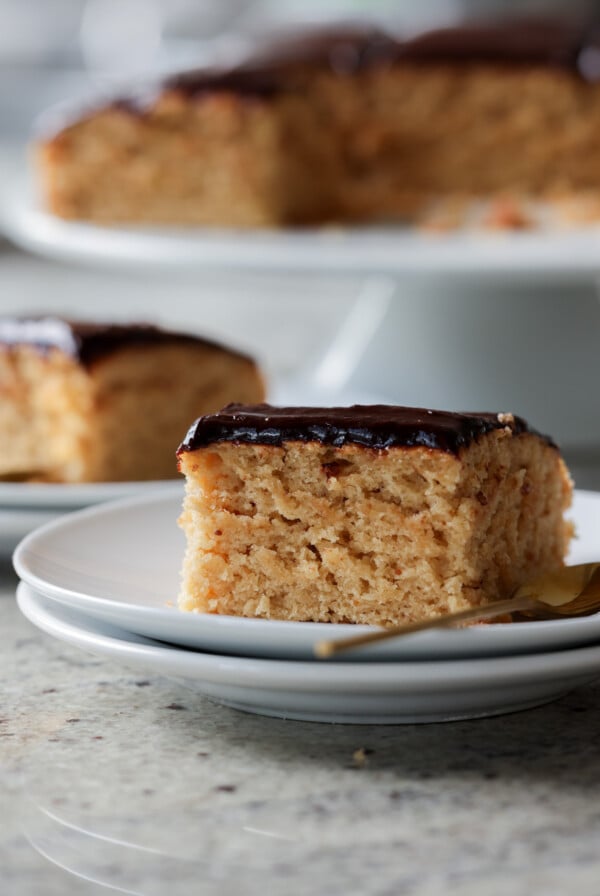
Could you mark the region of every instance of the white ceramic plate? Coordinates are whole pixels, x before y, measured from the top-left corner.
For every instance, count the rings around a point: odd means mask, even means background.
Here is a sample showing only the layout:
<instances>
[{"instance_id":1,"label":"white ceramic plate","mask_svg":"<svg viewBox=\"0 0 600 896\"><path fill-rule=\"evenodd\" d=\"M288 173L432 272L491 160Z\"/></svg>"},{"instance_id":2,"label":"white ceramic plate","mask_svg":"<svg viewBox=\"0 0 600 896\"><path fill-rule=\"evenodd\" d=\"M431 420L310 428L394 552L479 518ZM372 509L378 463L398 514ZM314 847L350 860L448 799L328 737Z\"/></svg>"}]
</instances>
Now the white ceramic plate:
<instances>
[{"instance_id":1,"label":"white ceramic plate","mask_svg":"<svg viewBox=\"0 0 600 896\"><path fill-rule=\"evenodd\" d=\"M185 538L176 523L181 508L182 488L176 487L168 492L83 510L59 520L28 536L15 551L14 562L18 575L41 594L67 604L91 616L136 633L178 645L229 654L302 659L312 659L314 643L326 637L346 637L368 627L275 621L179 612L175 606ZM357 651L353 659L443 658L537 652L600 640L600 614L582 619L475 626L467 629L431 631ZM600 493L577 492L573 514L579 535L571 560L575 562L600 559Z\"/></svg>"},{"instance_id":2,"label":"white ceramic plate","mask_svg":"<svg viewBox=\"0 0 600 896\"><path fill-rule=\"evenodd\" d=\"M301 720L364 724L435 722L487 716L528 708L555 699L577 686L600 677L600 645L526 656L460 660L440 662L352 663L304 662L223 656L170 647L120 630L39 595L21 582L17 593L20 609L31 622L53 636L98 655L118 661L145 673L172 677L217 702L249 712Z\"/></svg>"},{"instance_id":3,"label":"white ceramic plate","mask_svg":"<svg viewBox=\"0 0 600 896\"><path fill-rule=\"evenodd\" d=\"M265 270L341 271L371 273L502 274L506 277L547 278L550 273L568 275L600 272L600 226L571 229L542 227L531 231L492 233L476 229L434 234L404 226L343 228L337 227L280 231L240 231L230 230L103 227L62 220L45 212L38 202L26 163L26 153L15 155L0 209L1 224L6 234L17 244L31 251L57 259L98 264L136 266L147 270L149 266L205 271L207 267Z\"/></svg>"},{"instance_id":4,"label":"white ceramic plate","mask_svg":"<svg viewBox=\"0 0 600 896\"><path fill-rule=\"evenodd\" d=\"M174 480L163 481L111 482L74 484L11 482L0 482L0 508L22 508L49 509L56 508L77 509L88 506L130 496L147 494L159 488L172 488Z\"/></svg>"}]
</instances>

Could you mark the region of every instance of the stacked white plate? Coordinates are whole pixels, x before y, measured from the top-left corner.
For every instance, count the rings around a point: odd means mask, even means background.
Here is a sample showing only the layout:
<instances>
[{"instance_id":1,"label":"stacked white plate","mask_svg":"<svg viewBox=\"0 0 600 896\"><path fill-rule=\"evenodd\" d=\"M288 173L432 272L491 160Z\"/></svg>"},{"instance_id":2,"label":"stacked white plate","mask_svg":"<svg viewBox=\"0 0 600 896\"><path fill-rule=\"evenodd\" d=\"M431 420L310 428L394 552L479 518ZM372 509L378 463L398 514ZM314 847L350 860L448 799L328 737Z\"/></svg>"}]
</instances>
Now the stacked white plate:
<instances>
[{"instance_id":1,"label":"stacked white plate","mask_svg":"<svg viewBox=\"0 0 600 896\"><path fill-rule=\"evenodd\" d=\"M0 557L9 557L16 546L23 537L40 526L66 513L103 502L135 494L146 493L150 490L154 490L164 483L130 482L79 484L63 484L1 481L0 486Z\"/></svg>"},{"instance_id":2,"label":"stacked white plate","mask_svg":"<svg viewBox=\"0 0 600 896\"><path fill-rule=\"evenodd\" d=\"M318 640L348 636L363 627L309 623L294 623L180 612L177 608L177 590L185 539L177 525L183 487L178 483L149 494L89 508L52 522L26 537L14 555L15 568L22 580L18 592L19 607L31 622L53 636L101 656L144 672L174 678L217 702L251 712L303 720L381 724L438 721L493 715L540 705L600 676L600 614L577 619L474 626L466 629L430 631L349 653L337 660L317 660L312 649ZM578 535L569 561L581 562L600 559L600 493L577 492L573 512Z\"/></svg>"}]
</instances>

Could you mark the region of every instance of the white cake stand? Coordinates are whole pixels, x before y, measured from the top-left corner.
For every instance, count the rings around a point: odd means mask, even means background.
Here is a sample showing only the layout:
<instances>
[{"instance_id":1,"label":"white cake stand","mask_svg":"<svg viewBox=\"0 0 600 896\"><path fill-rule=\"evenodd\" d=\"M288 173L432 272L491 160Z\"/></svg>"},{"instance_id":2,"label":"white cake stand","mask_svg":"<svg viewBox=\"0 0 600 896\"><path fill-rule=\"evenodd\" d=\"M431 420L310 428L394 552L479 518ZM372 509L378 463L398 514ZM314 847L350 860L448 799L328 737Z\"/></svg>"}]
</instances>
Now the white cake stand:
<instances>
[{"instance_id":1,"label":"white cake stand","mask_svg":"<svg viewBox=\"0 0 600 896\"><path fill-rule=\"evenodd\" d=\"M251 232L141 228L106 228L58 220L42 211L21 160L1 200L1 224L6 235L23 248L54 259L103 267L135 269L147 274L155 268L175 272L246 269L265 273L285 271L296 277L317 272L330 276L355 274L363 285L332 345L321 362L306 373L297 397L311 403L340 394L374 394L402 404L452 409L514 411L557 439L574 465L600 467L600 307L596 283L600 269L600 226L573 230L545 229L516 233L458 232L434 235L403 227ZM582 484L595 485L586 475Z\"/></svg>"}]
</instances>

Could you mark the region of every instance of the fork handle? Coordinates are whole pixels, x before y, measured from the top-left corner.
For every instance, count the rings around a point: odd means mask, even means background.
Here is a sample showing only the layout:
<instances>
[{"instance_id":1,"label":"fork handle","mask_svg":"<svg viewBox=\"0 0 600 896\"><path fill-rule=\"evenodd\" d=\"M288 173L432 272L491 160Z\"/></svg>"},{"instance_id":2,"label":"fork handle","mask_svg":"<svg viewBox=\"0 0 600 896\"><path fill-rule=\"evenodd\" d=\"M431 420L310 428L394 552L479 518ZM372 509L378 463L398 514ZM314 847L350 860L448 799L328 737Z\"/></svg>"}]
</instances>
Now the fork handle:
<instances>
[{"instance_id":1,"label":"fork handle","mask_svg":"<svg viewBox=\"0 0 600 896\"><path fill-rule=\"evenodd\" d=\"M430 629L450 627L463 622L493 618L508 613L512 613L527 610L539 610L543 605L533 597L523 596L493 602L483 606L471 608L422 621L392 627L337 640L326 640L318 642L314 645L314 653L319 658L327 658L353 648L395 637L411 634Z\"/></svg>"}]
</instances>

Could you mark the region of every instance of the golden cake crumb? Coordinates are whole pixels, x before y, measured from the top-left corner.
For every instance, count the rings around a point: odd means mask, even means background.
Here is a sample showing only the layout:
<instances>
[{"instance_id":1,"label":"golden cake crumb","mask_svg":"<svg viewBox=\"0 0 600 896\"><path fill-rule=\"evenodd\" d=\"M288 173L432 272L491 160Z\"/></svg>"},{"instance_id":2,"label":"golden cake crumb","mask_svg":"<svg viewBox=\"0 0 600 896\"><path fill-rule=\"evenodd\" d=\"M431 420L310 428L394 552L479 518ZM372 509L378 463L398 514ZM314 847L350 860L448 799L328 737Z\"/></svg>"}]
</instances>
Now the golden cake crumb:
<instances>
[{"instance_id":1,"label":"golden cake crumb","mask_svg":"<svg viewBox=\"0 0 600 896\"><path fill-rule=\"evenodd\" d=\"M459 610L511 595L519 584L562 566L572 530L563 515L571 500L571 482L557 448L542 436L519 428L513 415L503 413L495 426L454 451L418 445L374 449L349 441L339 446L285 437L277 445L218 440L180 453L180 466L187 479L184 507L180 521L187 538L179 606L184 610L273 619L394 625ZM278 433L277 408L268 415L270 433ZM356 427L362 433L359 410Z\"/></svg>"}]
</instances>

